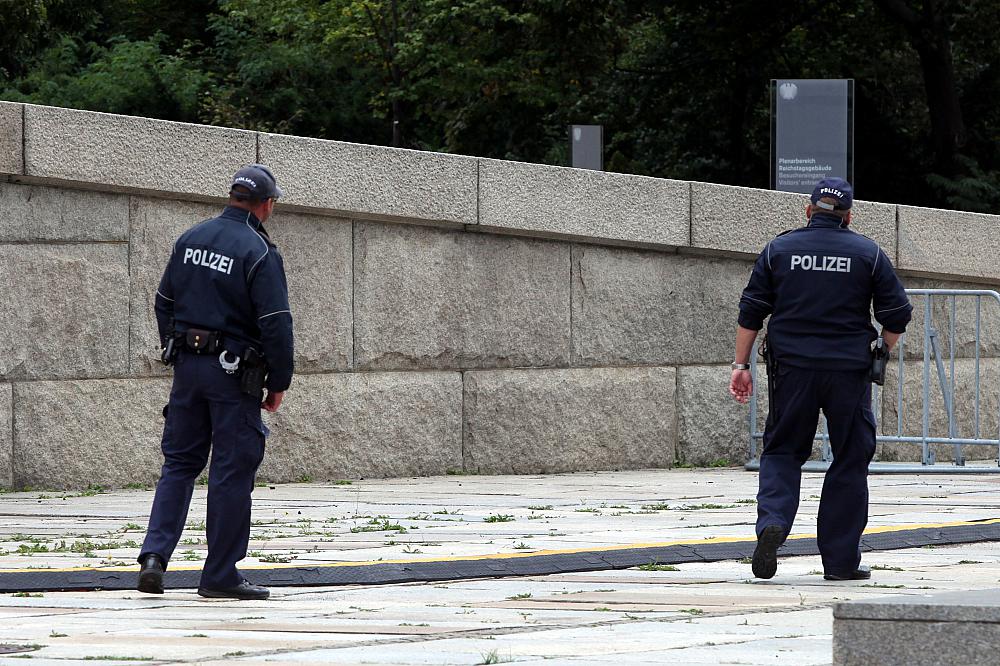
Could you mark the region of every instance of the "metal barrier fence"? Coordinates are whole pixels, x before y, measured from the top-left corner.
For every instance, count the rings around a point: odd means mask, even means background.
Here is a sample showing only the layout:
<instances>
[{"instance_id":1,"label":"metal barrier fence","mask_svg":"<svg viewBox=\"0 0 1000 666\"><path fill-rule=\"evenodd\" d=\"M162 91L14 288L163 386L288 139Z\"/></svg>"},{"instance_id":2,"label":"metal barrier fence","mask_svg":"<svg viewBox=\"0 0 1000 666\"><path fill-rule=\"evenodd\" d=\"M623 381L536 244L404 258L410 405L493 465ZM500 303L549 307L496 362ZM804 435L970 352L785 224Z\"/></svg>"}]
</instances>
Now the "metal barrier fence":
<instances>
[{"instance_id":1,"label":"metal barrier fence","mask_svg":"<svg viewBox=\"0 0 1000 666\"><path fill-rule=\"evenodd\" d=\"M994 380L986 395L997 399L997 433L995 438L984 437L982 430L983 385L981 380L982 322L982 299L997 305L1000 317L1000 293L989 290L907 289L906 293L911 297L922 297L923 323L923 346L921 423L919 435L904 435L904 386L906 362L906 335L902 336L894 352L896 359L896 434L877 434L877 442L920 445L921 461L912 463L872 462L869 471L884 473L1000 473L1000 384ZM958 424L956 417L956 333L958 300L966 302L975 299L973 409L972 424ZM749 460L746 466L747 470L759 470L759 441L763 439L763 432L758 430L758 393L767 383L758 382L758 354L756 343L751 356L751 370L755 388L749 404ZM931 435L932 392L931 387L931 366L932 362L940 389L944 414L947 418L947 435ZM833 461L825 417L821 415L816 440L823 442L821 460L810 460L802 469L808 471L825 471ZM942 357L939 329L935 328L933 319L934 305L942 302L947 310L947 357ZM885 390L873 384L872 409L880 430ZM984 447L990 459L987 464L968 464L965 447ZM938 464L932 445L952 446L952 464ZM919 322L921 303L914 301L914 317L910 327ZM960 436L961 429L971 436Z\"/></svg>"}]
</instances>

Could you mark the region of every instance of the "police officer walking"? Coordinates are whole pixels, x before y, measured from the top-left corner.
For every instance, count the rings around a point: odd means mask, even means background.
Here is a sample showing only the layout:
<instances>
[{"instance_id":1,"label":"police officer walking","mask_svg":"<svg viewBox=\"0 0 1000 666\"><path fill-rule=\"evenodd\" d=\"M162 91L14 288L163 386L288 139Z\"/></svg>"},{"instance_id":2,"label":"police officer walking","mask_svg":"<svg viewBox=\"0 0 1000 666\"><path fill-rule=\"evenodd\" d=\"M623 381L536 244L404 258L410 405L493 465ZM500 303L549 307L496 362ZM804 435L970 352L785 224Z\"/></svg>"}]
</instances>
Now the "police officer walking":
<instances>
[{"instance_id":1,"label":"police officer walking","mask_svg":"<svg viewBox=\"0 0 1000 666\"><path fill-rule=\"evenodd\" d=\"M257 163L239 170L233 178L228 205L219 216L194 226L177 239L156 294L155 309L165 363L174 365L174 377L162 439L164 462L153 502L147 533L138 559L141 564L138 591L157 594L163 593L162 575L183 531L195 483L211 455L206 526L208 551L197 594L205 597L267 599L270 591L245 580L235 566L246 554L250 531L251 497L256 472L263 458L266 429L259 410L277 411L293 374L293 334L283 259L262 225L272 213L275 200L282 194L270 169Z\"/></svg>"},{"instance_id":2,"label":"police officer walking","mask_svg":"<svg viewBox=\"0 0 1000 666\"><path fill-rule=\"evenodd\" d=\"M775 576L778 550L790 532L798 507L802 466L811 455L820 409L826 415L833 460L824 480L818 516L818 543L826 580L869 579L869 568L861 566L860 539L868 519L867 470L876 448L876 423L871 408L872 346L878 335L871 323L871 314L881 324L884 343L890 351L910 321L912 307L886 253L873 241L849 229L853 196L851 185L841 178L828 178L816 184L807 211L808 225L782 234L768 243L757 259L741 299L730 393L743 404L753 392L749 361L753 344L765 318L770 316L766 338L771 398L760 460L756 549L751 562L754 576L766 579Z\"/></svg>"}]
</instances>

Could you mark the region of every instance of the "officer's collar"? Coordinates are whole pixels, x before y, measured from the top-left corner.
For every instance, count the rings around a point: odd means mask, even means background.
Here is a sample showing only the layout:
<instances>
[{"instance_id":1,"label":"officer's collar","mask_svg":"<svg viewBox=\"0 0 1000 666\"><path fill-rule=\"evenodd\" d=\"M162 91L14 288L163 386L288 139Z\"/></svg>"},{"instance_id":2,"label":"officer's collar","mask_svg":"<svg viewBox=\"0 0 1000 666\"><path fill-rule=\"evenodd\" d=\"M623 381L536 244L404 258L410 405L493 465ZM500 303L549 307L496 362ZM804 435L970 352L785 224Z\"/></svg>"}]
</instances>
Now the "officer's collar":
<instances>
[{"instance_id":1,"label":"officer's collar","mask_svg":"<svg viewBox=\"0 0 1000 666\"><path fill-rule=\"evenodd\" d=\"M824 213L814 213L806 226L814 228L838 228L842 226L844 220L838 216Z\"/></svg>"},{"instance_id":2,"label":"officer's collar","mask_svg":"<svg viewBox=\"0 0 1000 666\"><path fill-rule=\"evenodd\" d=\"M244 209L233 206L226 206L220 217L230 219L241 222L245 222L255 230L262 230L261 221L251 212Z\"/></svg>"}]
</instances>

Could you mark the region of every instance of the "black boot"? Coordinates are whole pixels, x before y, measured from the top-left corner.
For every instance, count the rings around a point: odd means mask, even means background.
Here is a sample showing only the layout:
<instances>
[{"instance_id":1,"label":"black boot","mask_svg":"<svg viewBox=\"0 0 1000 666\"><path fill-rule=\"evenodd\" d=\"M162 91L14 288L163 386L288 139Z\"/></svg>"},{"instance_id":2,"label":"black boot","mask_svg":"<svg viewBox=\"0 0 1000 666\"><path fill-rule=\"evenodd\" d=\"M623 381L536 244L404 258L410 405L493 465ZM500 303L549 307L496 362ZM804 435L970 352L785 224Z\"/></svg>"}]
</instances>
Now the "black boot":
<instances>
[{"instance_id":1,"label":"black boot","mask_svg":"<svg viewBox=\"0 0 1000 666\"><path fill-rule=\"evenodd\" d=\"M764 528L758 537L757 545L752 558L752 571L755 577L763 579L770 579L775 575L777 567L777 550L785 540L785 530L778 525L771 525Z\"/></svg>"},{"instance_id":2,"label":"black boot","mask_svg":"<svg viewBox=\"0 0 1000 666\"><path fill-rule=\"evenodd\" d=\"M842 572L844 573L830 572L824 573L824 579L830 581L867 580L871 578L871 571L867 566L861 565L858 568L851 572Z\"/></svg>"},{"instance_id":3,"label":"black boot","mask_svg":"<svg viewBox=\"0 0 1000 666\"><path fill-rule=\"evenodd\" d=\"M244 579L241 583L235 586L227 588L213 588L199 587L198 594L203 597L210 598L229 598L245 600L266 600L269 596L269 590L264 587L255 585Z\"/></svg>"},{"instance_id":4,"label":"black boot","mask_svg":"<svg viewBox=\"0 0 1000 666\"><path fill-rule=\"evenodd\" d=\"M163 581L163 576L165 564L162 558L158 555L152 553L147 555L143 561L139 575L137 589L141 592L152 594L164 594Z\"/></svg>"}]
</instances>

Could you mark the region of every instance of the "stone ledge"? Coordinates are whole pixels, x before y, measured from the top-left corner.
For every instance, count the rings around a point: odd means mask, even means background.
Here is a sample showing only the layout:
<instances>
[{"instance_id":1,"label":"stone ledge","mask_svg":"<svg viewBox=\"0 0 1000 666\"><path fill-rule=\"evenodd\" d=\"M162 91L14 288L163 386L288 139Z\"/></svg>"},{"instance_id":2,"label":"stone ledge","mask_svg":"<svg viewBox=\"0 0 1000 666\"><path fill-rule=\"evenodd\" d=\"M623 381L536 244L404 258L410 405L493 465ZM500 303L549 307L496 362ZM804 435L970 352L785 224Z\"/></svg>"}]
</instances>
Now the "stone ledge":
<instances>
[{"instance_id":1,"label":"stone ledge","mask_svg":"<svg viewBox=\"0 0 1000 666\"><path fill-rule=\"evenodd\" d=\"M834 618L847 619L923 621L936 622L981 622L1000 623L1000 589L981 590L895 596L838 603L834 605Z\"/></svg>"},{"instance_id":2,"label":"stone ledge","mask_svg":"<svg viewBox=\"0 0 1000 666\"><path fill-rule=\"evenodd\" d=\"M166 193L221 198L228 192L232 175L243 165L254 162L256 157L256 132L52 107L25 105L25 176L96 185L103 189L156 191Z\"/></svg>"},{"instance_id":3,"label":"stone ledge","mask_svg":"<svg viewBox=\"0 0 1000 666\"><path fill-rule=\"evenodd\" d=\"M997 590L980 590L903 596L835 604L834 609L833 636L833 664L837 666L869 666L876 665L937 666L941 664L961 664L965 666L994 666L997 662L996 647L1000 640L1000 603Z\"/></svg>"},{"instance_id":4,"label":"stone ledge","mask_svg":"<svg viewBox=\"0 0 1000 666\"><path fill-rule=\"evenodd\" d=\"M260 133L259 138L259 160L272 168L285 194L282 203L324 210L331 214L342 214L381 219L407 219L468 224L476 224L477 167L475 158L292 136Z\"/></svg>"},{"instance_id":5,"label":"stone ledge","mask_svg":"<svg viewBox=\"0 0 1000 666\"><path fill-rule=\"evenodd\" d=\"M1000 252L1000 216L926 208L922 208L900 205L898 209L899 221L899 265L901 269L919 272L966 276L997 281L1000 277L997 270L995 258Z\"/></svg>"},{"instance_id":6,"label":"stone ledge","mask_svg":"<svg viewBox=\"0 0 1000 666\"><path fill-rule=\"evenodd\" d=\"M805 208L809 202L808 195L741 187L696 182L691 184L691 247L757 255L772 238L783 231L805 225ZM860 201L855 201L851 228L877 242L895 262L897 255L896 232L896 205Z\"/></svg>"},{"instance_id":7,"label":"stone ledge","mask_svg":"<svg viewBox=\"0 0 1000 666\"><path fill-rule=\"evenodd\" d=\"M689 245L689 186L687 182L527 163L482 159L479 163L479 223L487 227L569 237L596 238L673 246Z\"/></svg>"},{"instance_id":8,"label":"stone ledge","mask_svg":"<svg viewBox=\"0 0 1000 666\"><path fill-rule=\"evenodd\" d=\"M23 143L24 129L23 122L24 104L7 102L0 102L0 173L20 175L24 173L24 166Z\"/></svg>"}]
</instances>

